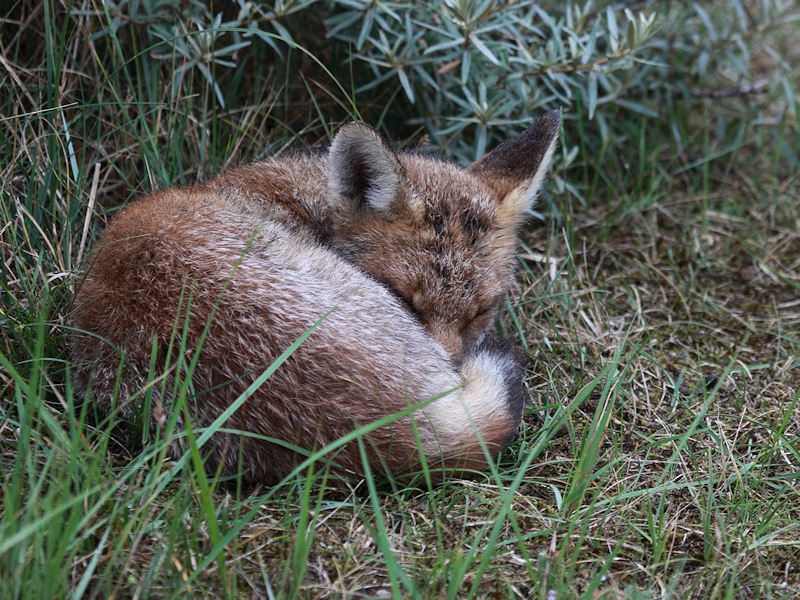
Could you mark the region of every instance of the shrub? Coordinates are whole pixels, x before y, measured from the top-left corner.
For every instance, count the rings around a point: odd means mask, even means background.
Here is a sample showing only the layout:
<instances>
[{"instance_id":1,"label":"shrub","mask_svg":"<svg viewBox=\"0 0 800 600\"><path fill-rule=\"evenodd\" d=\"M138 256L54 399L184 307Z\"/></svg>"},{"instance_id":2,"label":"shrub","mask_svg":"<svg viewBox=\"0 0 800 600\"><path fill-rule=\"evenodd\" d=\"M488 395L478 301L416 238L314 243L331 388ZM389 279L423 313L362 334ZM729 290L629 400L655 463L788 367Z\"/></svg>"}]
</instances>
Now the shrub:
<instances>
[{"instance_id":1,"label":"shrub","mask_svg":"<svg viewBox=\"0 0 800 600\"><path fill-rule=\"evenodd\" d=\"M707 98L740 97L781 87L785 100L777 110L797 113L788 64L781 57L783 49L765 46L762 34L796 18L793 3L782 0L766 0L755 7L738 0L687 4L671 2L588 2L581 4L524 0L443 0L439 3L356 0L326 0L318 13L310 0L240 1L237 14L212 14L207 3L178 3L173 0L124 0L113 7L108 27L115 29L126 19L146 24L148 49L153 58L173 64L173 90L178 89L186 72L195 68L214 90L221 107L226 102L217 79L223 71L235 68L256 39L264 41L282 58L288 50L283 40L302 39L311 56L336 60L325 65L344 80L351 69L355 94L362 105L387 86L407 99L407 124L423 124L433 144L464 161L476 159L487 147L517 130L536 111L561 106L568 115L579 111L598 123L601 132L607 132L609 115L621 108L656 118L665 98ZM755 52L773 58L784 72L773 81L760 77L753 56ZM327 41L306 33L318 21L325 28ZM759 48L751 48L753 36L759 36ZM336 59L350 59L345 68Z\"/></svg>"}]
</instances>

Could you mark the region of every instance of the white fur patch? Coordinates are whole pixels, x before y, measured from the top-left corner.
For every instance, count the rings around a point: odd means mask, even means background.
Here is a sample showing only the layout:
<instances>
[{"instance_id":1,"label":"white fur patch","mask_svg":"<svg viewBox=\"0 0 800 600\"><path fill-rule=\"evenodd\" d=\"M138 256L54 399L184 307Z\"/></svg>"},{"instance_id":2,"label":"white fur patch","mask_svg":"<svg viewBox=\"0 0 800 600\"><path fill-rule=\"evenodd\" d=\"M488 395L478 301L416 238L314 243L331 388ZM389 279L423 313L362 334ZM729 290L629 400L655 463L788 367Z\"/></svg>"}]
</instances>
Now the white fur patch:
<instances>
[{"instance_id":1,"label":"white fur patch","mask_svg":"<svg viewBox=\"0 0 800 600\"><path fill-rule=\"evenodd\" d=\"M435 429L438 438L444 444L456 444L474 438L476 427L479 432L492 422L508 419L506 380L508 372L514 368L510 357L486 353L480 353L467 360L460 372L466 383L461 389L438 400L426 409L426 413Z\"/></svg>"},{"instance_id":2,"label":"white fur patch","mask_svg":"<svg viewBox=\"0 0 800 600\"><path fill-rule=\"evenodd\" d=\"M558 137L554 136L549 145L536 171L530 179L513 190L504 201L504 205L507 205L519 214L531 208L535 201L551 163L558 141Z\"/></svg>"},{"instance_id":3,"label":"white fur patch","mask_svg":"<svg viewBox=\"0 0 800 600\"><path fill-rule=\"evenodd\" d=\"M394 165L384 157L376 156L374 165L370 169L371 180L365 198L370 207L377 213L385 218L390 218L393 214L393 204L397 196L401 183L400 177L395 170L397 162L394 158Z\"/></svg>"}]
</instances>

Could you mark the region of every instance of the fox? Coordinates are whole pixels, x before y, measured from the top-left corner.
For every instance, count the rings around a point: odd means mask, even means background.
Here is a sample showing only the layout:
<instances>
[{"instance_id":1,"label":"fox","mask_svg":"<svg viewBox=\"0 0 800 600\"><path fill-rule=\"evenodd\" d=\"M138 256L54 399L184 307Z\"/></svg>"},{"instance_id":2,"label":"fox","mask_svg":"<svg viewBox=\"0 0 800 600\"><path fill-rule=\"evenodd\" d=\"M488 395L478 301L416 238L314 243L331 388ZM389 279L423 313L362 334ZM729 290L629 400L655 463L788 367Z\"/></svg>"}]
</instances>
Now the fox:
<instances>
[{"instance_id":1,"label":"fox","mask_svg":"<svg viewBox=\"0 0 800 600\"><path fill-rule=\"evenodd\" d=\"M419 473L425 463L435 479L485 468L518 435L525 398L522 370L512 344L498 335L493 323L515 280L517 236L539 192L555 152L561 117L558 110L545 113L525 130L466 167L411 151L395 151L375 129L357 120L340 128L326 153L277 156L227 170L205 181L155 191L129 203L103 232L90 254L72 305L71 322L76 332L70 343L73 389L104 413L135 421L148 397L150 432L173 419L180 427L207 428L243 394L249 396L203 446L206 469L273 486L291 474L303 458L364 427L363 437L339 445L325 459L325 466L337 477L357 479L373 474ZM193 364L184 408L174 409L181 365ZM262 373L305 333L309 335L257 389L250 389ZM170 443L174 458L185 451L177 435Z\"/></svg>"}]
</instances>

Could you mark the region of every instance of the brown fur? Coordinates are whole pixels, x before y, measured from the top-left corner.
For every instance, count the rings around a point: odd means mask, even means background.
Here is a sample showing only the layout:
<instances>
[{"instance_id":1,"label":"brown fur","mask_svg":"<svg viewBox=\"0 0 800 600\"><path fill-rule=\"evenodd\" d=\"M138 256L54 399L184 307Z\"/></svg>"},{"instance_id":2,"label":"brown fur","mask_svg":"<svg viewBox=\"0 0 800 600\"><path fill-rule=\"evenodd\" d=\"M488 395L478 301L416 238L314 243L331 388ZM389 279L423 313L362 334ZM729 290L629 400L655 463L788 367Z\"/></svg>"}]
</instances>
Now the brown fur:
<instances>
[{"instance_id":1,"label":"brown fur","mask_svg":"<svg viewBox=\"0 0 800 600\"><path fill-rule=\"evenodd\" d=\"M74 303L73 324L92 335L76 336L71 345L77 393L90 393L104 412L119 400L123 418L131 417L141 402L123 403L147 384L155 338L157 383L153 387L156 425L164 425L175 393L178 341L185 334L187 361L200 352L188 400L194 427L208 426L298 337L329 313L316 330L226 423L225 427L279 439L308 450L324 446L365 425L439 395L444 396L412 415L397 420L365 436L367 455L374 469L399 472L419 462L417 435L427 460L448 470L486 467L482 440L493 455L512 440L521 417L522 391L518 369L509 351L484 339L513 278L515 235L548 167L559 123L558 113L547 113L518 138L504 144L467 170L424 157L393 153L374 130L356 122L338 133L328 156L271 159L227 172L208 182L155 192L128 206L107 230L90 258L87 275ZM241 469L246 479L274 483L290 472L298 457L288 448L253 437L217 433L210 442L210 466L223 465L227 473ZM352 442L333 458L339 473L364 475L358 445ZM125 358L119 381L120 350Z\"/></svg>"}]
</instances>

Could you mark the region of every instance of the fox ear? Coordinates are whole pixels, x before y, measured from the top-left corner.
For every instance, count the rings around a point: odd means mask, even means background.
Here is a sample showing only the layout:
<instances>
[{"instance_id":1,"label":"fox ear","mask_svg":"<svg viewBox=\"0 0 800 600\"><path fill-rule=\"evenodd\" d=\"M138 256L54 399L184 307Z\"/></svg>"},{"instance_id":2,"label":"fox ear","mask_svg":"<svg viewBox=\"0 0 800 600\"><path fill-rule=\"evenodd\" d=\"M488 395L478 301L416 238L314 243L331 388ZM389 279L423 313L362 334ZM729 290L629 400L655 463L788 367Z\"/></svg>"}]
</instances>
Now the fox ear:
<instances>
[{"instance_id":1,"label":"fox ear","mask_svg":"<svg viewBox=\"0 0 800 600\"><path fill-rule=\"evenodd\" d=\"M550 165L557 143L557 137L561 121L560 111L554 110L542 115L520 135L501 144L469 167L469 172L479 177L496 190L502 199L501 212L506 214L511 220L519 220L523 212L533 205L545 175Z\"/></svg>"},{"instance_id":2,"label":"fox ear","mask_svg":"<svg viewBox=\"0 0 800 600\"><path fill-rule=\"evenodd\" d=\"M391 220L404 212L408 204L404 171L396 156L376 130L361 122L354 122L342 128L336 135L330 148L329 161L330 172L328 185L333 197L345 204L344 209L354 211L366 206L382 218Z\"/></svg>"}]
</instances>

